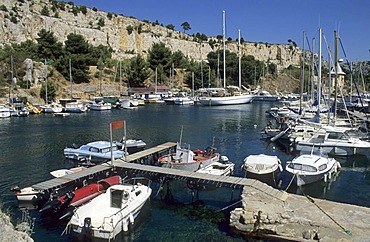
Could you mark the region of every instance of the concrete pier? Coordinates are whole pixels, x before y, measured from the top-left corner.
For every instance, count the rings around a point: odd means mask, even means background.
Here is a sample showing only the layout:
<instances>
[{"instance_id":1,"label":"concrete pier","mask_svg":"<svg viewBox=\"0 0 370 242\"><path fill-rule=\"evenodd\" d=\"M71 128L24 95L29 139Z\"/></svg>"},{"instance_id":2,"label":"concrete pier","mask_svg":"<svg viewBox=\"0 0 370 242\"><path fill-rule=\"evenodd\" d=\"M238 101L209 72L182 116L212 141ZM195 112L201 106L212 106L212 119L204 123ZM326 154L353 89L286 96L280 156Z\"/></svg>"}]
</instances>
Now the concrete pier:
<instances>
[{"instance_id":1,"label":"concrete pier","mask_svg":"<svg viewBox=\"0 0 370 242\"><path fill-rule=\"evenodd\" d=\"M231 212L230 225L236 233L245 235L274 240L309 241L317 240L324 241L370 241L370 208L357 206L292 194L288 194L285 200L280 200L266 193L262 193L250 186L246 186L243 190L242 197L242 208L237 208Z\"/></svg>"}]
</instances>

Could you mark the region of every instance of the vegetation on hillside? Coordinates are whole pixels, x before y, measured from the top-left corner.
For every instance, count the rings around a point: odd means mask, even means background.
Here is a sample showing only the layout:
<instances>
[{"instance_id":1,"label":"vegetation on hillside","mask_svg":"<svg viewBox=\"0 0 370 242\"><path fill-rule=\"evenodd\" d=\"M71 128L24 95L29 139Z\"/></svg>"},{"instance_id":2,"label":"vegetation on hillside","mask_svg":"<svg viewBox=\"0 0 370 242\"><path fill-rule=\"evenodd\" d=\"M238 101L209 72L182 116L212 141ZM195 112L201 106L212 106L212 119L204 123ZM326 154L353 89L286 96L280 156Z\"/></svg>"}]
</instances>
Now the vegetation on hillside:
<instances>
[{"instance_id":1,"label":"vegetation on hillside","mask_svg":"<svg viewBox=\"0 0 370 242\"><path fill-rule=\"evenodd\" d=\"M0 50L0 61L2 66L6 66L4 74L0 77L0 81L5 84L10 84L9 73L10 72L9 63L10 55L14 60L15 72L13 72L18 80L22 80L25 71L22 67L22 64L27 57L35 61L45 63L52 66L68 80L72 77L74 83L89 83L89 66L97 66L98 72L103 72L105 68L111 68L117 65L117 60L112 60L112 49L102 45L95 47L88 43L82 35L72 33L68 35L64 44L58 41L52 32L43 29L38 34L37 43L26 41L19 44L5 47ZM214 87L218 85L217 81L220 77L216 72L223 73L223 53L219 50L209 54L207 60L200 62L195 61L186 56L180 51L173 52L163 43L155 43L148 52L147 58L137 55L129 60L125 60L123 71L124 75L123 77L131 87L140 87L153 85L157 78L158 84L169 85L180 87L180 83L174 82L177 69L185 72L185 82L190 88L192 85L192 73L194 73L194 80L195 88L206 87ZM243 85L248 86L261 76L261 70L264 63L257 61L251 56L242 56L242 75ZM238 58L236 54L226 51L226 59L227 85L237 85L238 81ZM25 83L19 82L18 84L25 89ZM271 73L276 72L276 66L271 69ZM50 90L54 90L51 85Z\"/></svg>"}]
</instances>

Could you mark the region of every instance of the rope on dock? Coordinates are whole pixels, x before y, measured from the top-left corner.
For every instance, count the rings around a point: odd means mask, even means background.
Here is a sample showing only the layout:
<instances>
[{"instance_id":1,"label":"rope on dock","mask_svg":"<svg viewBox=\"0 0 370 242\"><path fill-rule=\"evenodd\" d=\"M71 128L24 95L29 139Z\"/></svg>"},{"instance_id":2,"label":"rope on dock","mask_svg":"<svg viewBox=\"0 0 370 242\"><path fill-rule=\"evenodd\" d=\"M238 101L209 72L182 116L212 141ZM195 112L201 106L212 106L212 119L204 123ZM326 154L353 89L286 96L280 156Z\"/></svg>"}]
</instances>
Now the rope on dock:
<instances>
[{"instance_id":1,"label":"rope on dock","mask_svg":"<svg viewBox=\"0 0 370 242\"><path fill-rule=\"evenodd\" d=\"M331 216L318 205L313 198L308 195L305 194L301 188L301 186L299 186L299 188L303 195L311 202L321 211L328 217L343 230L346 234L350 236L352 235L352 231L351 230L347 230L341 225Z\"/></svg>"}]
</instances>

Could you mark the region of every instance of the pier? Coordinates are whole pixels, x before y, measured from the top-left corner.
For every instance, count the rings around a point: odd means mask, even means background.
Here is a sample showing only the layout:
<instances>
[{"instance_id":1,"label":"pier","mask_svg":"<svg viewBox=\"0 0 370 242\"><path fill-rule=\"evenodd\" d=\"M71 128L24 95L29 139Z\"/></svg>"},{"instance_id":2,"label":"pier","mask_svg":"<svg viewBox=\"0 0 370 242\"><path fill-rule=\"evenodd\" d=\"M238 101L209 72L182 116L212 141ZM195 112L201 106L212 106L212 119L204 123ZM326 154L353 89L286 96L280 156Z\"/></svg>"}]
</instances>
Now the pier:
<instances>
[{"instance_id":1,"label":"pier","mask_svg":"<svg viewBox=\"0 0 370 242\"><path fill-rule=\"evenodd\" d=\"M84 185L88 182L92 180L102 179L109 176L115 172L117 167L122 167L123 164L130 162L136 162L142 164L154 164L155 158L160 156L160 155L169 153L173 151L177 144L172 142L168 142L161 145L129 155L123 159L118 159L104 163L89 167L88 169L84 170L57 178L38 183L32 186L36 190L40 191L43 193L49 193L56 189L60 189L75 185L80 186Z\"/></svg>"},{"instance_id":2,"label":"pier","mask_svg":"<svg viewBox=\"0 0 370 242\"><path fill-rule=\"evenodd\" d=\"M49 193L56 189L61 189L76 184L83 185L89 181L107 177L113 174L118 174L123 177L128 176L132 176L137 174L152 177L160 177L169 180L174 180L183 181L195 185L211 185L217 187L226 187L234 189L242 189L246 186L250 186L259 191L274 197L275 198L284 201L287 197L287 193L273 188L257 180L239 177L227 176L220 176L179 170L151 165L147 164L153 164L162 153L167 153L174 149L177 143L168 142L161 145L127 156L126 159L118 159L113 161L113 166L111 161L94 166L87 169L58 178L56 178L33 185L33 188L44 193Z\"/></svg>"},{"instance_id":3,"label":"pier","mask_svg":"<svg viewBox=\"0 0 370 242\"><path fill-rule=\"evenodd\" d=\"M219 176L194 172L178 170L154 165L159 156L175 151L176 143L169 142L128 156L124 159L119 159L94 166L82 171L39 183L31 186L35 189L47 194L59 189L65 189L80 185L110 176L117 173L123 177L140 176L182 181L193 184L210 185L217 187L225 187L233 189L242 189L241 201L242 207L232 210L230 218L230 225L233 230L243 236L271 239L337 241L362 241L370 237L370 208L340 203L298 195L275 189L257 180L239 177L227 176Z\"/></svg>"}]
</instances>

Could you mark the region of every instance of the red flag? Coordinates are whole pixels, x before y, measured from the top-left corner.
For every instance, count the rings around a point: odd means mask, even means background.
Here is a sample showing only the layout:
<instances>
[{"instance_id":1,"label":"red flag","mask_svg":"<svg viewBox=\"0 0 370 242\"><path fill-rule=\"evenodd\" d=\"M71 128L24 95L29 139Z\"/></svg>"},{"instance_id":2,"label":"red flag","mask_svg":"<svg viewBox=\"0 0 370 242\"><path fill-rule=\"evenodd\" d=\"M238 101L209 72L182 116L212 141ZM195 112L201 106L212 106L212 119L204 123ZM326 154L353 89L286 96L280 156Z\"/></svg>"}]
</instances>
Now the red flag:
<instances>
[{"instance_id":1,"label":"red flag","mask_svg":"<svg viewBox=\"0 0 370 242\"><path fill-rule=\"evenodd\" d=\"M124 121L115 121L117 122L112 122L111 124L111 128L112 130L119 129L124 127Z\"/></svg>"}]
</instances>

